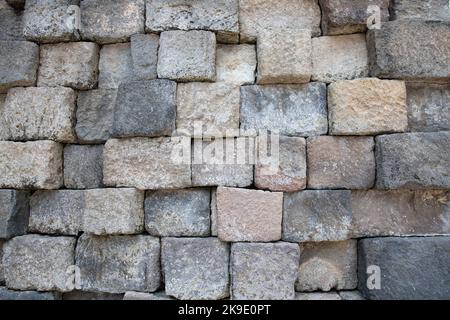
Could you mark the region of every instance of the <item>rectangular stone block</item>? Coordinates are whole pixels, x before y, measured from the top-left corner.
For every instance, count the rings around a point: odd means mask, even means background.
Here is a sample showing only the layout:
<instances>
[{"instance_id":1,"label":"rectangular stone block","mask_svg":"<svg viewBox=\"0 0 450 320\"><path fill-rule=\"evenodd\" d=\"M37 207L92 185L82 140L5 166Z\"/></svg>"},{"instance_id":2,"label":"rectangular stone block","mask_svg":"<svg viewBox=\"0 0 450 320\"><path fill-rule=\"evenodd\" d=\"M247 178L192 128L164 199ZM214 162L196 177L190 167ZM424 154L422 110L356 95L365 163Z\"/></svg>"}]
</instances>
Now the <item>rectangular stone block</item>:
<instances>
[{"instance_id":1,"label":"rectangular stone block","mask_svg":"<svg viewBox=\"0 0 450 320\"><path fill-rule=\"evenodd\" d=\"M0 123L3 123L3 129L0 129L0 138L7 140L23 141L30 140L51 140L68 143L75 142L76 138L74 130L75 116L75 108L76 92L70 88L60 87L56 88L42 87L30 87L28 88L13 88L9 90L5 103L1 108Z\"/></svg>"},{"instance_id":2,"label":"rectangular stone block","mask_svg":"<svg viewBox=\"0 0 450 320\"><path fill-rule=\"evenodd\" d=\"M75 258L76 264L80 269L81 290L85 291L115 293L123 293L127 291L152 292L157 290L160 284L160 242L158 238L145 235L125 236L116 236L102 237L83 234L78 241Z\"/></svg>"},{"instance_id":3,"label":"rectangular stone block","mask_svg":"<svg viewBox=\"0 0 450 320\"><path fill-rule=\"evenodd\" d=\"M98 292L88 292L75 290L70 292L62 294L62 300L80 300L84 301L89 300L122 300L124 295L122 294L117 294Z\"/></svg>"},{"instance_id":4,"label":"rectangular stone block","mask_svg":"<svg viewBox=\"0 0 450 320\"><path fill-rule=\"evenodd\" d=\"M126 43L122 43L103 45L100 51L99 64L98 87L101 89L117 89L121 83L128 82L133 80L133 71L131 49L130 42Z\"/></svg>"},{"instance_id":5,"label":"rectangular stone block","mask_svg":"<svg viewBox=\"0 0 450 320\"><path fill-rule=\"evenodd\" d=\"M374 135L382 133L397 132L402 132L406 131L408 127L408 123L406 101L406 87L404 81L390 80L381 80L374 78L365 78L363 79L340 81L330 84L328 88L328 105L330 128L330 134L337 135Z\"/></svg>"},{"instance_id":6,"label":"rectangular stone block","mask_svg":"<svg viewBox=\"0 0 450 320\"><path fill-rule=\"evenodd\" d=\"M215 62L216 40L214 32L202 31L163 31L160 36L160 41L157 70L159 78L166 78L182 82L193 81L215 81L216 77Z\"/></svg>"},{"instance_id":7,"label":"rectangular stone block","mask_svg":"<svg viewBox=\"0 0 450 320\"><path fill-rule=\"evenodd\" d=\"M450 14L449 5L448 1L444 0L430 0L426 1L418 0L393 0L391 11L392 9L393 20L413 19L436 20L450 20Z\"/></svg>"},{"instance_id":8,"label":"rectangular stone block","mask_svg":"<svg viewBox=\"0 0 450 320\"><path fill-rule=\"evenodd\" d=\"M56 292L49 292L27 291L22 291L10 290L5 287L0 287L0 300L4 301L11 300L20 300L18 301L30 300L34 301L41 300L60 300L61 295Z\"/></svg>"},{"instance_id":9,"label":"rectangular stone block","mask_svg":"<svg viewBox=\"0 0 450 320\"><path fill-rule=\"evenodd\" d=\"M66 145L64 149L64 184L66 188L77 189L84 189L99 188L103 186L103 145Z\"/></svg>"},{"instance_id":10,"label":"rectangular stone block","mask_svg":"<svg viewBox=\"0 0 450 320\"><path fill-rule=\"evenodd\" d=\"M40 46L40 64L37 82L38 86L64 86L71 87L78 90L86 90L94 88L97 82L98 70L98 64L99 48L97 44L90 42L74 42L72 43L48 44Z\"/></svg>"},{"instance_id":11,"label":"rectangular stone block","mask_svg":"<svg viewBox=\"0 0 450 320\"><path fill-rule=\"evenodd\" d=\"M420 80L433 82L447 82L450 78L450 21L399 20L383 23L380 30L370 30L367 35L367 44L369 52L370 72L371 76L382 78L401 79L416 81Z\"/></svg>"},{"instance_id":12,"label":"rectangular stone block","mask_svg":"<svg viewBox=\"0 0 450 320\"><path fill-rule=\"evenodd\" d=\"M334 292L328 292L324 293L320 292L308 293L302 293L296 292L295 295L294 300L307 301L327 301L342 300L342 299L338 293Z\"/></svg>"},{"instance_id":13,"label":"rectangular stone block","mask_svg":"<svg viewBox=\"0 0 450 320\"><path fill-rule=\"evenodd\" d=\"M151 192L147 192L145 200L145 229L150 235L166 237L170 236L175 237L185 237L206 236L210 235L210 202L211 197L209 189L182 189L173 191L161 190Z\"/></svg>"},{"instance_id":14,"label":"rectangular stone block","mask_svg":"<svg viewBox=\"0 0 450 320\"><path fill-rule=\"evenodd\" d=\"M25 40L23 33L23 24L22 19L23 15L23 11L18 11L8 5L8 3L4 0L0 0L0 40Z\"/></svg>"},{"instance_id":15,"label":"rectangular stone block","mask_svg":"<svg viewBox=\"0 0 450 320\"><path fill-rule=\"evenodd\" d=\"M131 47L131 53L133 66L134 76L138 79L149 80L157 78L157 59L159 44L159 36L155 34L135 34L130 37Z\"/></svg>"},{"instance_id":16,"label":"rectangular stone block","mask_svg":"<svg viewBox=\"0 0 450 320\"><path fill-rule=\"evenodd\" d=\"M308 138L307 145L308 188L317 189L329 188L334 189L338 188L353 189L369 189L374 185L375 179L375 160L374 149L375 145L372 137L341 137L324 136Z\"/></svg>"},{"instance_id":17,"label":"rectangular stone block","mask_svg":"<svg viewBox=\"0 0 450 320\"><path fill-rule=\"evenodd\" d=\"M67 273L70 267L74 265L74 254L76 238L70 237L54 237L38 235L24 235L9 240L4 246L4 253L3 260L5 271L6 286L10 289L21 290L56 291L66 292L72 290L68 286L68 280L71 275Z\"/></svg>"},{"instance_id":18,"label":"rectangular stone block","mask_svg":"<svg viewBox=\"0 0 450 320\"><path fill-rule=\"evenodd\" d=\"M301 244L300 249L301 253L300 262L296 284L296 291L329 291L333 289L338 290L351 290L356 288L358 283L357 272L357 240L348 240L348 241L308 243Z\"/></svg>"},{"instance_id":19,"label":"rectangular stone block","mask_svg":"<svg viewBox=\"0 0 450 320\"><path fill-rule=\"evenodd\" d=\"M281 240L282 215L283 205L283 194L278 192L266 192L258 190L253 190L223 187L219 187L216 194L217 200L217 223L218 237L223 241L233 242L246 241L257 241L264 242Z\"/></svg>"},{"instance_id":20,"label":"rectangular stone block","mask_svg":"<svg viewBox=\"0 0 450 320\"><path fill-rule=\"evenodd\" d=\"M167 294L178 299L187 300L213 300L225 298L229 296L229 274L228 270L229 262L229 245L220 241L216 238L163 238L162 243L162 257L165 279L165 289Z\"/></svg>"},{"instance_id":21,"label":"rectangular stone block","mask_svg":"<svg viewBox=\"0 0 450 320\"><path fill-rule=\"evenodd\" d=\"M152 293L145 293L139 292L129 291L124 294L123 299L124 300L136 300L134 301L141 300L176 300L170 296L166 295L163 291Z\"/></svg>"},{"instance_id":22,"label":"rectangular stone block","mask_svg":"<svg viewBox=\"0 0 450 320\"><path fill-rule=\"evenodd\" d=\"M289 300L293 299L295 294L294 287L297 276L299 263L300 251L298 244L277 242L273 243L237 243L232 245L231 250L231 271L232 283L231 294L233 300Z\"/></svg>"},{"instance_id":23,"label":"rectangular stone block","mask_svg":"<svg viewBox=\"0 0 450 320\"><path fill-rule=\"evenodd\" d=\"M0 239L7 239L16 236L24 235L27 232L29 216L29 192L14 190L4 189L0 191Z\"/></svg>"},{"instance_id":24,"label":"rectangular stone block","mask_svg":"<svg viewBox=\"0 0 450 320\"><path fill-rule=\"evenodd\" d=\"M191 186L190 150L191 146L190 138L181 138L174 137L170 138L155 138L111 139L105 145L103 156L104 156L103 174L104 176L104 184L108 186L122 186L135 187L139 189L166 189L183 188ZM187 155L187 159L182 157Z\"/></svg>"},{"instance_id":25,"label":"rectangular stone block","mask_svg":"<svg viewBox=\"0 0 450 320\"><path fill-rule=\"evenodd\" d=\"M450 188L450 132L437 132L435 133L408 133L402 134L384 135L376 137L377 181L377 188L386 189L424 189L441 188L446 189Z\"/></svg>"},{"instance_id":26,"label":"rectangular stone block","mask_svg":"<svg viewBox=\"0 0 450 320\"><path fill-rule=\"evenodd\" d=\"M351 34L353 35L330 36L318 37L312 39L312 80L329 83L341 80L348 80L366 77L369 75L369 70L368 53L366 45L366 40L364 34Z\"/></svg>"},{"instance_id":27,"label":"rectangular stone block","mask_svg":"<svg viewBox=\"0 0 450 320\"><path fill-rule=\"evenodd\" d=\"M9 88L19 86L33 86L36 82L36 77L39 61L39 46L31 42L23 41L0 41L0 55L3 59L0 59L0 93L6 93Z\"/></svg>"},{"instance_id":28,"label":"rectangular stone block","mask_svg":"<svg viewBox=\"0 0 450 320\"><path fill-rule=\"evenodd\" d=\"M268 130L279 133L280 135L295 136L305 136L326 134L328 130L326 99L326 85L322 83L308 83L310 84L298 85L242 86L241 91L241 129L246 130Z\"/></svg>"},{"instance_id":29,"label":"rectangular stone block","mask_svg":"<svg viewBox=\"0 0 450 320\"><path fill-rule=\"evenodd\" d=\"M350 198L350 191L344 190L307 190L303 191L284 194L283 211L283 232L282 239L286 241L295 242L318 241L337 241L346 240L351 238L351 234L352 214Z\"/></svg>"},{"instance_id":30,"label":"rectangular stone block","mask_svg":"<svg viewBox=\"0 0 450 320\"><path fill-rule=\"evenodd\" d=\"M450 287L448 283L448 267L450 263L450 237L414 237L406 238L387 237L383 238L369 238L360 240L358 244L358 262L359 290L366 298L376 300L437 299L446 300L450 299ZM373 280L374 272L366 273L368 266L377 266L378 274L381 278L379 290L369 290L367 283L372 287L378 283Z\"/></svg>"},{"instance_id":31,"label":"rectangular stone block","mask_svg":"<svg viewBox=\"0 0 450 320\"><path fill-rule=\"evenodd\" d=\"M33 189L57 189L62 186L63 182L62 145L53 141L17 142L10 142L0 141L0 188Z\"/></svg>"},{"instance_id":32,"label":"rectangular stone block","mask_svg":"<svg viewBox=\"0 0 450 320\"><path fill-rule=\"evenodd\" d=\"M216 82L224 82L233 83L238 85L251 84L255 83L255 74L257 61L256 56L256 50L255 45L245 44L238 45L218 45L216 52Z\"/></svg>"}]
</instances>

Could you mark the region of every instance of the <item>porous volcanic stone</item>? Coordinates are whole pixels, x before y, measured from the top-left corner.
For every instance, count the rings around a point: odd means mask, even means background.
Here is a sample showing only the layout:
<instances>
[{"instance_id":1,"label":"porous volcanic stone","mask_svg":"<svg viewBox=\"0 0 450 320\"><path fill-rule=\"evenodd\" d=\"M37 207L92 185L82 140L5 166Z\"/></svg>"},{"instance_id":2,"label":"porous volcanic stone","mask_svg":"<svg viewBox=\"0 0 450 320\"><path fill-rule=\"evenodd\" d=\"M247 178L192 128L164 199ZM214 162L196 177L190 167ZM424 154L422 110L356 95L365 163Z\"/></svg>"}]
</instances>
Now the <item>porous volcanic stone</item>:
<instances>
[{"instance_id":1,"label":"porous volcanic stone","mask_svg":"<svg viewBox=\"0 0 450 320\"><path fill-rule=\"evenodd\" d=\"M241 85L246 84L253 84L255 81L255 74L257 61L256 60L256 50L255 45L245 44L241 44L239 45L218 45L216 52L216 81L233 83Z\"/></svg>"},{"instance_id":2,"label":"porous volcanic stone","mask_svg":"<svg viewBox=\"0 0 450 320\"><path fill-rule=\"evenodd\" d=\"M29 192L7 189L2 189L0 192L0 238L5 239L25 234L27 232L29 216Z\"/></svg>"},{"instance_id":3,"label":"porous volcanic stone","mask_svg":"<svg viewBox=\"0 0 450 320\"><path fill-rule=\"evenodd\" d=\"M64 184L66 188L79 189L99 188L103 186L103 145L66 145L64 149Z\"/></svg>"},{"instance_id":4,"label":"porous volcanic stone","mask_svg":"<svg viewBox=\"0 0 450 320\"><path fill-rule=\"evenodd\" d=\"M159 36L154 34L135 34L130 37L131 47L131 51L133 67L134 77L137 79L149 80L157 78L157 59L159 44Z\"/></svg>"},{"instance_id":5,"label":"porous volcanic stone","mask_svg":"<svg viewBox=\"0 0 450 320\"><path fill-rule=\"evenodd\" d=\"M450 20L450 14L449 5L448 1L444 0L430 0L426 1L418 0L395 0L392 4L392 14L394 20L407 19L415 19L438 20Z\"/></svg>"},{"instance_id":6,"label":"porous volcanic stone","mask_svg":"<svg viewBox=\"0 0 450 320\"><path fill-rule=\"evenodd\" d=\"M5 0L0 0L0 40L25 40L23 33L23 20L22 22L23 13L22 11L18 11L9 6Z\"/></svg>"},{"instance_id":7,"label":"porous volcanic stone","mask_svg":"<svg viewBox=\"0 0 450 320\"><path fill-rule=\"evenodd\" d=\"M118 43L116 44L103 45L100 51L99 66L98 87L102 89L117 89L121 83L128 82L133 80L133 73L131 49L130 43Z\"/></svg>"}]
</instances>

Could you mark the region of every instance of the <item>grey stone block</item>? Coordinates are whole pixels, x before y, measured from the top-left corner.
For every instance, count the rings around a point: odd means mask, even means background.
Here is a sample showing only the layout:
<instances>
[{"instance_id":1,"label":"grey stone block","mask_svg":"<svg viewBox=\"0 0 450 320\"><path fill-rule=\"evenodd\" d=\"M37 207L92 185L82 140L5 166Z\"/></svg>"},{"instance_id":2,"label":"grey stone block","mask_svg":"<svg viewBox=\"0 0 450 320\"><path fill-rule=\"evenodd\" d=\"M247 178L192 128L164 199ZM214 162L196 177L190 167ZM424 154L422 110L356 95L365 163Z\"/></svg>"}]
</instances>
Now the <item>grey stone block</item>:
<instances>
[{"instance_id":1,"label":"grey stone block","mask_svg":"<svg viewBox=\"0 0 450 320\"><path fill-rule=\"evenodd\" d=\"M101 89L117 89L121 83L128 82L133 80L133 73L131 49L130 43L119 43L115 44L103 45L100 51L98 86Z\"/></svg>"},{"instance_id":2,"label":"grey stone block","mask_svg":"<svg viewBox=\"0 0 450 320\"><path fill-rule=\"evenodd\" d=\"M6 0L0 0L0 40L25 40L23 33L23 24L22 20L23 12L15 10L7 4Z\"/></svg>"},{"instance_id":3,"label":"grey stone block","mask_svg":"<svg viewBox=\"0 0 450 320\"><path fill-rule=\"evenodd\" d=\"M449 4L447 0L430 0L426 1L418 0L396 0L392 2L392 12L393 20L414 19L444 20L450 20L450 15Z\"/></svg>"},{"instance_id":4,"label":"grey stone block","mask_svg":"<svg viewBox=\"0 0 450 320\"><path fill-rule=\"evenodd\" d=\"M29 192L23 191L3 189L4 190L0 190L0 238L5 239L25 234L27 232L29 216Z\"/></svg>"},{"instance_id":5,"label":"grey stone block","mask_svg":"<svg viewBox=\"0 0 450 320\"><path fill-rule=\"evenodd\" d=\"M340 291L339 294L342 300L365 300L365 299L361 294L359 291L355 290L353 291Z\"/></svg>"},{"instance_id":6,"label":"grey stone block","mask_svg":"<svg viewBox=\"0 0 450 320\"><path fill-rule=\"evenodd\" d=\"M0 287L0 300L34 300L32 301L39 300L60 300L61 295L55 292L49 292L27 291L20 291L10 290L5 287Z\"/></svg>"},{"instance_id":7,"label":"grey stone block","mask_svg":"<svg viewBox=\"0 0 450 320\"><path fill-rule=\"evenodd\" d=\"M5 282L4 270L3 263L3 247L5 242L4 240L0 240L0 285L3 285Z\"/></svg>"},{"instance_id":8,"label":"grey stone block","mask_svg":"<svg viewBox=\"0 0 450 320\"><path fill-rule=\"evenodd\" d=\"M123 299L124 300L174 300L173 298L167 295L163 292L147 293L129 291L124 294Z\"/></svg>"},{"instance_id":9,"label":"grey stone block","mask_svg":"<svg viewBox=\"0 0 450 320\"><path fill-rule=\"evenodd\" d=\"M64 183L66 188L79 189L84 189L99 188L103 186L103 145L66 145L64 149Z\"/></svg>"},{"instance_id":10,"label":"grey stone block","mask_svg":"<svg viewBox=\"0 0 450 320\"><path fill-rule=\"evenodd\" d=\"M135 79L149 80L157 78L157 60L159 44L159 36L154 34L135 34L131 36L131 52L134 75Z\"/></svg>"},{"instance_id":11,"label":"grey stone block","mask_svg":"<svg viewBox=\"0 0 450 320\"><path fill-rule=\"evenodd\" d=\"M329 292L323 293L319 292L309 293L300 293L296 292L294 300L309 301L320 301L324 300L325 301L342 300L342 299L338 293L334 292Z\"/></svg>"},{"instance_id":12,"label":"grey stone block","mask_svg":"<svg viewBox=\"0 0 450 320\"><path fill-rule=\"evenodd\" d=\"M90 300L122 300L124 296L123 294L116 294L100 292L88 292L75 290L70 292L62 294L62 300L83 300L81 301Z\"/></svg>"}]
</instances>

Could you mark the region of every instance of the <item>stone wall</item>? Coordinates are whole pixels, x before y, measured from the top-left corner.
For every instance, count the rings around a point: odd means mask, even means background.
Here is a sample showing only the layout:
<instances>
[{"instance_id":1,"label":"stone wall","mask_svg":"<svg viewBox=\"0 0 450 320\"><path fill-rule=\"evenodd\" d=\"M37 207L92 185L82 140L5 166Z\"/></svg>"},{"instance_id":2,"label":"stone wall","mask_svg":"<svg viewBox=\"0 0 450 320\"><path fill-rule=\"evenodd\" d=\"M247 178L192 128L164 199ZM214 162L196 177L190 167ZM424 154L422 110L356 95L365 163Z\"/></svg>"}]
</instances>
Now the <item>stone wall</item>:
<instances>
[{"instance_id":1,"label":"stone wall","mask_svg":"<svg viewBox=\"0 0 450 320\"><path fill-rule=\"evenodd\" d=\"M0 0L0 249L0 299L326 299L449 299L450 233L450 12L448 0L197 0ZM368 5L379 7L380 28L367 28ZM262 156L270 139L271 157Z\"/></svg>"}]
</instances>

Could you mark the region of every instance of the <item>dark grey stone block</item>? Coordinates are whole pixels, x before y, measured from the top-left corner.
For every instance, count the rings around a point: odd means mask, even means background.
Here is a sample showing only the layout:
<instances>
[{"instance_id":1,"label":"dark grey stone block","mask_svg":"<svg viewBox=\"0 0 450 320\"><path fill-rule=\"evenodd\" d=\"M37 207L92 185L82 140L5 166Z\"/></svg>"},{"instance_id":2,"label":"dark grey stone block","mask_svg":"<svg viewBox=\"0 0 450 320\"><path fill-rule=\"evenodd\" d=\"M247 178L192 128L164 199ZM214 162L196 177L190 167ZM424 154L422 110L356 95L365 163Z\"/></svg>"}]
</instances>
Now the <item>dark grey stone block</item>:
<instances>
[{"instance_id":1,"label":"dark grey stone block","mask_svg":"<svg viewBox=\"0 0 450 320\"><path fill-rule=\"evenodd\" d=\"M79 189L83 189L98 188L103 186L103 145L66 145L64 149L64 183L66 188Z\"/></svg>"},{"instance_id":2,"label":"dark grey stone block","mask_svg":"<svg viewBox=\"0 0 450 320\"><path fill-rule=\"evenodd\" d=\"M14 190L4 189L0 191L0 238L9 238L25 234L27 232L29 216L29 192L25 191L20 191Z\"/></svg>"}]
</instances>

